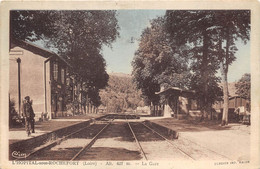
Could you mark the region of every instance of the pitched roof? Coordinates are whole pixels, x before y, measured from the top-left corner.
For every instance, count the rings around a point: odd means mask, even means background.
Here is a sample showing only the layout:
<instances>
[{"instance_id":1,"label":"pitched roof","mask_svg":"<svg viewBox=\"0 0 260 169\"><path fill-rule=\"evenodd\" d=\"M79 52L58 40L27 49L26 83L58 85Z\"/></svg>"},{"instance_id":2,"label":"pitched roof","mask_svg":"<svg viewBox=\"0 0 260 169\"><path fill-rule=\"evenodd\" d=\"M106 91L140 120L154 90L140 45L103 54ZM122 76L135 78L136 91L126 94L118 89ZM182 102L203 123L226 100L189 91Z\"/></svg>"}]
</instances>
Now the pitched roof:
<instances>
[{"instance_id":1,"label":"pitched roof","mask_svg":"<svg viewBox=\"0 0 260 169\"><path fill-rule=\"evenodd\" d=\"M36 45L32 43L21 40L15 39L16 38L11 38L11 42L10 49L15 48L13 47L18 46L30 51L41 56L45 58L55 57L62 61L63 62L67 65L72 68L72 66L62 57L54 52L49 50Z\"/></svg>"},{"instance_id":2,"label":"pitched roof","mask_svg":"<svg viewBox=\"0 0 260 169\"><path fill-rule=\"evenodd\" d=\"M30 51L43 57L47 58L51 56L55 55L57 54L51 51L38 46L29 42L24 41L13 38L11 38L11 42L10 49L11 49L17 46L21 47Z\"/></svg>"},{"instance_id":3,"label":"pitched roof","mask_svg":"<svg viewBox=\"0 0 260 169\"><path fill-rule=\"evenodd\" d=\"M161 95L169 95L176 94L178 95L192 97L195 93L195 91L193 90L187 90L181 89L177 87L170 87L170 88L163 90L159 92L157 92L154 94Z\"/></svg>"}]
</instances>

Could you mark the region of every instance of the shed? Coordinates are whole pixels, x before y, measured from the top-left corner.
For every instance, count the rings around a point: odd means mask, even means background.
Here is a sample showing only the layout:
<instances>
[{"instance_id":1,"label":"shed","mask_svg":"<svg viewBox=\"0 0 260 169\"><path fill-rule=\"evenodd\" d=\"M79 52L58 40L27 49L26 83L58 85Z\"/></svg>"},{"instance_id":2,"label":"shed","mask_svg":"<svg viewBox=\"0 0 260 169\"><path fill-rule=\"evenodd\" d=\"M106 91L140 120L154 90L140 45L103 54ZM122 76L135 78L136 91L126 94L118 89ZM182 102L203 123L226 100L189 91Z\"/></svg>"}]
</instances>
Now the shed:
<instances>
[{"instance_id":1,"label":"shed","mask_svg":"<svg viewBox=\"0 0 260 169\"><path fill-rule=\"evenodd\" d=\"M172 87L165 90L163 90L157 93L155 93L161 97L159 98L163 98L160 107L164 117L168 117L175 116L177 119L179 115L180 116L188 114L190 109L195 106L193 105L197 105L197 103L195 99L195 91L191 90L184 90L176 87ZM196 106L197 109L199 107L197 106Z\"/></svg>"}]
</instances>

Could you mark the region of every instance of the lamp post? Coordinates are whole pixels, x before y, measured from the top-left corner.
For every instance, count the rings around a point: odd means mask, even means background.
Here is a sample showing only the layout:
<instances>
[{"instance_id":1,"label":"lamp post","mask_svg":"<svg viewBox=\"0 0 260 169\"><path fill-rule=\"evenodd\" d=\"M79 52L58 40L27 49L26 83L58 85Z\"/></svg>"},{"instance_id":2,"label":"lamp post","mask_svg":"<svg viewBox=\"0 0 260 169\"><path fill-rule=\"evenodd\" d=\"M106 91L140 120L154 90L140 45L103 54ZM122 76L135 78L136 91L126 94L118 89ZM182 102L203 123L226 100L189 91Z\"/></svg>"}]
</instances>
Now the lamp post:
<instances>
[{"instance_id":1,"label":"lamp post","mask_svg":"<svg viewBox=\"0 0 260 169\"><path fill-rule=\"evenodd\" d=\"M19 113L19 116L21 116L21 92L20 77L20 67L21 59L19 58L17 59L18 67L18 96L19 110L18 109Z\"/></svg>"}]
</instances>

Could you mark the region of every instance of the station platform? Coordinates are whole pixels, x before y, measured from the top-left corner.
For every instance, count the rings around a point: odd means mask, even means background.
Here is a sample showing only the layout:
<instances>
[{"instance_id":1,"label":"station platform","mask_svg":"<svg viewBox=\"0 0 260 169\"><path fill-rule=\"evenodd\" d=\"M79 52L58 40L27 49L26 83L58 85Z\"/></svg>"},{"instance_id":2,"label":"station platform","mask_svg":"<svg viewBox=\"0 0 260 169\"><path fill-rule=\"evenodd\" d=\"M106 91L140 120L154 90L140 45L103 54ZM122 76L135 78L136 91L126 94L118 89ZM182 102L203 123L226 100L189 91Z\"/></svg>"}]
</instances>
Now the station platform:
<instances>
[{"instance_id":1,"label":"station platform","mask_svg":"<svg viewBox=\"0 0 260 169\"><path fill-rule=\"evenodd\" d=\"M163 126L178 132L178 139L175 141L179 143L178 145L182 145L182 143L189 141L185 146L189 151L189 153L195 156L200 159L206 158L211 159L219 159L216 155L224 157L229 160L238 160L238 161L250 159L250 144L251 126L238 123L230 123L226 126L220 126L220 122L212 121L204 121L204 122L184 120L180 120L172 118L166 118L162 119L154 119L150 121L159 125ZM201 154L204 154L203 158Z\"/></svg>"},{"instance_id":2,"label":"station platform","mask_svg":"<svg viewBox=\"0 0 260 169\"><path fill-rule=\"evenodd\" d=\"M13 147L20 147L21 145L40 141L46 139L52 135L57 135L60 133L66 132L69 130L74 130L74 128L78 128L84 125L84 123L86 124L98 118L105 116L105 114L89 114L85 115L80 115L76 116L62 117L45 121L39 121L35 122L35 133L30 133L32 134L28 137L24 126L22 126L14 128L10 128L9 131L9 142L10 148Z\"/></svg>"}]
</instances>

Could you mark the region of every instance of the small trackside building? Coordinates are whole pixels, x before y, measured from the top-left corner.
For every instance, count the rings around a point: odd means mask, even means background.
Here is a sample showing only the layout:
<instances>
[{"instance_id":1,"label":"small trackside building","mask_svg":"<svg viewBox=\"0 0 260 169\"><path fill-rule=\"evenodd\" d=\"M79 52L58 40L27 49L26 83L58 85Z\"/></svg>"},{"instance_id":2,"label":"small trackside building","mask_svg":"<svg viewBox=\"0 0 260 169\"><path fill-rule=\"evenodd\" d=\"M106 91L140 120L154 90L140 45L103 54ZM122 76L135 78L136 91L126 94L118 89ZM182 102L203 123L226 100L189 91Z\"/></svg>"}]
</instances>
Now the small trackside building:
<instances>
[{"instance_id":1,"label":"small trackside building","mask_svg":"<svg viewBox=\"0 0 260 169\"><path fill-rule=\"evenodd\" d=\"M11 101L12 99L15 103L15 108L17 112L21 115L22 104L25 96L29 96L33 101L33 108L36 115L36 120L43 115L46 115L49 119L65 115L66 111L66 100L68 100L65 93L73 92L73 88L66 87L66 82L71 70L71 66L61 57L53 52L40 47L28 42L23 41L12 38L10 43L9 62L9 96Z\"/></svg>"},{"instance_id":2,"label":"small trackside building","mask_svg":"<svg viewBox=\"0 0 260 169\"><path fill-rule=\"evenodd\" d=\"M195 91L187 90L183 90L179 88L175 87L172 87L167 89L163 89L159 92L155 94L160 95L160 98L161 102L159 106L157 115L167 117L172 117L172 116L179 119L183 118L189 115L189 113L199 111L200 113L200 108L195 98Z\"/></svg>"},{"instance_id":3,"label":"small trackside building","mask_svg":"<svg viewBox=\"0 0 260 169\"><path fill-rule=\"evenodd\" d=\"M242 96L236 95L234 95L229 97L228 111L229 121L235 121L239 120L237 118L238 113L240 115L250 115L250 100ZM221 99L214 104L213 107L218 114L218 119L221 119L223 111L224 106L224 102L222 97Z\"/></svg>"},{"instance_id":4,"label":"small trackside building","mask_svg":"<svg viewBox=\"0 0 260 169\"><path fill-rule=\"evenodd\" d=\"M250 101L244 97L237 95L233 95L235 96L230 96L229 99L229 109L235 110L236 108L240 107L244 107L244 108L248 107L248 106L250 103ZM217 102L213 105L213 108L217 110L217 111L221 111L223 108L224 102L225 101L221 100Z\"/></svg>"}]
</instances>

